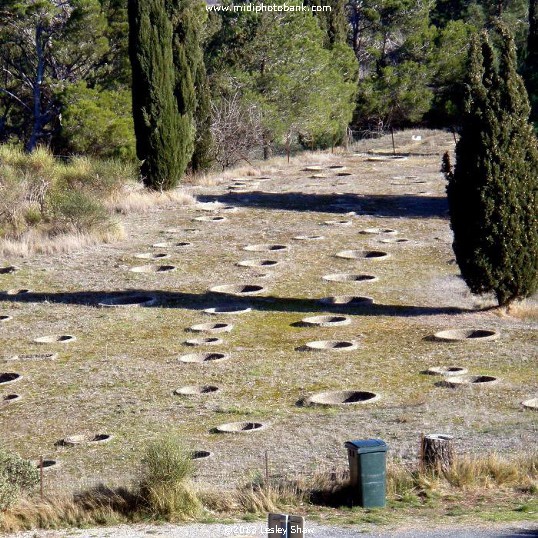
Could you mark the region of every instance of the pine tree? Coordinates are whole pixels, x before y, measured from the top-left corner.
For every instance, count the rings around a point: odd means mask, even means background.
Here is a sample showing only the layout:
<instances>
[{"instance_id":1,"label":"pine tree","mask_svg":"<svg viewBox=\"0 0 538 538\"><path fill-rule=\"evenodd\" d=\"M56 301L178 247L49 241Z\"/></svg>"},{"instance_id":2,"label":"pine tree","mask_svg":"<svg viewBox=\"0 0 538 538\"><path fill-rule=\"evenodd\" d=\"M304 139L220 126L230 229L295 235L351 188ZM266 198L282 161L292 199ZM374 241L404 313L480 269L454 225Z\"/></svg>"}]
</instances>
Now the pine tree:
<instances>
[{"instance_id":1,"label":"pine tree","mask_svg":"<svg viewBox=\"0 0 538 538\"><path fill-rule=\"evenodd\" d=\"M190 125L185 116L180 114L176 94L178 86L174 65L173 40L173 27L168 15L164 0L131 0L129 4L129 52L131 61L133 80L132 87L133 115L136 138L137 156L142 161L141 172L146 186L153 189L170 189L177 185L181 178L190 157L186 152L186 139L188 140Z\"/></svg>"},{"instance_id":2,"label":"pine tree","mask_svg":"<svg viewBox=\"0 0 538 538\"><path fill-rule=\"evenodd\" d=\"M507 305L516 299L530 296L538 287L538 224L537 213L538 191L538 145L528 120L530 109L522 78L516 73L516 53L513 39L505 27L497 24L501 49L497 57L485 31L471 45L467 77L468 93L460 140L456 149L456 166L454 174L444 165L448 183L447 192L454 240L453 247L462 276L473 293L494 292L499 305Z\"/></svg>"}]
</instances>

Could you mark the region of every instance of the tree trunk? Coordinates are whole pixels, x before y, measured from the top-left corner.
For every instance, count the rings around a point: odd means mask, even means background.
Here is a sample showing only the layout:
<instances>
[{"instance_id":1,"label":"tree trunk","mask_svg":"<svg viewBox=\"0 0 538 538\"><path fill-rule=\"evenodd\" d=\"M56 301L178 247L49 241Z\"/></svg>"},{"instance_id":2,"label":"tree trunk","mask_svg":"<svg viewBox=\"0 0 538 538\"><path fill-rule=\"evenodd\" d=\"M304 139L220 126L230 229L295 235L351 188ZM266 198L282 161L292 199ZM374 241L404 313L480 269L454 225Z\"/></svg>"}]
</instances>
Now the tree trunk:
<instances>
[{"instance_id":1,"label":"tree trunk","mask_svg":"<svg viewBox=\"0 0 538 538\"><path fill-rule=\"evenodd\" d=\"M424 469L438 473L445 473L449 471L453 463L454 455L452 441L453 437L450 435L438 434L430 434L423 437L421 453Z\"/></svg>"},{"instance_id":2,"label":"tree trunk","mask_svg":"<svg viewBox=\"0 0 538 538\"><path fill-rule=\"evenodd\" d=\"M35 34L35 41L37 64L36 75L32 90L33 94L33 126L31 135L26 147L26 151L31 152L34 150L40 137L41 137L43 125L43 116L41 108L41 86L44 74L44 53L42 40L43 28L38 22Z\"/></svg>"}]
</instances>

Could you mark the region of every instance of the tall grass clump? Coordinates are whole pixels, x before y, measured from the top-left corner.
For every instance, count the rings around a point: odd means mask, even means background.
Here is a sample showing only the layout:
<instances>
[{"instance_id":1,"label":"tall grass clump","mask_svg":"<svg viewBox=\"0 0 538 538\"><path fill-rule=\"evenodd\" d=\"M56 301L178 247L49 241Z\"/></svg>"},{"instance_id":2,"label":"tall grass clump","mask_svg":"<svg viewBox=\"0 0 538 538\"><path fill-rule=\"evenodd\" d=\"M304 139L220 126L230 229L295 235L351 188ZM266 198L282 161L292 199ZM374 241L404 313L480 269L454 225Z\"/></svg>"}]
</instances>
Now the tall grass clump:
<instances>
[{"instance_id":1,"label":"tall grass clump","mask_svg":"<svg viewBox=\"0 0 538 538\"><path fill-rule=\"evenodd\" d=\"M46 148L39 148L31 154L26 154L19 148L7 145L0 145L0 255L24 255L33 252L53 253L97 242L108 242L122 236L122 228L117 219L117 214L146 211L156 206L172 203L182 205L195 203L193 197L184 192L174 191L162 196L143 188L139 180L136 163L114 159L107 160L84 157L74 157L66 161L56 159ZM63 247L58 250L58 243Z\"/></svg>"},{"instance_id":2,"label":"tall grass clump","mask_svg":"<svg viewBox=\"0 0 538 538\"><path fill-rule=\"evenodd\" d=\"M143 460L144 471L140 484L140 495L146 508L150 513L152 517L173 521L193 519L200 514L202 507L201 503L189 482L193 472L193 463L189 452L185 450L179 438L171 434L148 444Z\"/></svg>"}]
</instances>

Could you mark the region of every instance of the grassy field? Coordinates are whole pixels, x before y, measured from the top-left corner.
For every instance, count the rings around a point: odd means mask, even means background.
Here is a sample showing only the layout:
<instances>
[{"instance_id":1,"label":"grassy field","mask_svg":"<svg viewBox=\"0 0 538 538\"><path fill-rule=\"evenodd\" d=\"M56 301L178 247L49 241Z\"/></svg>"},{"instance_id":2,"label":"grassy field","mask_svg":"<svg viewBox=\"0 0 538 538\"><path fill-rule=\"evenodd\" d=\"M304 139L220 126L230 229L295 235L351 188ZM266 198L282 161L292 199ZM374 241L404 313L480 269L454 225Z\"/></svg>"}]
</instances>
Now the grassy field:
<instances>
[{"instance_id":1,"label":"grassy field","mask_svg":"<svg viewBox=\"0 0 538 538\"><path fill-rule=\"evenodd\" d=\"M122 485L136 476L144 445L164 431L179 433L189 449L211 451L213 457L196 462L196 478L201 484L230 489L250 471L265 470L266 456L271 474L294 477L347 467L347 456L342 444L349 439L376 437L387 441L391 460L415 463L420 433L452 433L458 454L497 452L509 455L528 453L537 446L536 412L522 408L521 401L538 396L536 372L538 308L535 298L507 313L488 308L493 301L470 296L454 263L440 160L443 152L453 147L452 135L423 131L421 143L411 142L411 132L397 135L398 152L412 152L403 160L374 160L363 152L369 149L378 154L391 150L390 138L360 144L354 152L314 153L292 158L290 165L283 158L204 179L185 188L199 203L185 206L173 202L123 217L124 240L53 255L41 254L5 258L1 266L18 265L19 271L0 275L0 289L30 288L28 295L0 296L0 313L14 317L0 326L3 357L56 351L58 358L52 361L8 361L0 370L21 373L22 380L0 387L0 396L15 392L23 398L0 409L0 430L5 446L28 458L49 457L62 463L46 473L45 490L64 492L102 482ZM337 327L297 327L302 317L345 312L342 308L319 304L318 299L334 295L369 295L375 303L348 311L351 324ZM438 378L420 373L431 366L463 366L471 373L498 376L499 382L491 386L452 389L436 386ZM375 403L330 407L301 406L297 403L315 392L346 389L373 391L381 396ZM445 343L428 340L435 331L456 328L495 329L501 337L493 342ZM102 299L126 290L155 294L158 303L146 308L98 308ZM191 325L210 322L232 323L233 330L215 335L225 341L219 346L188 347L185 340L208 335L189 333ZM348 352L301 352L296 349L311 340L358 340L358 349ZM266 289L257 297L238 297L208 293L210 287L223 284L260 284ZM54 444L68 435L111 433L109 443L60 448ZM211 432L219 424L240 421L262 422L268 427L258 432L230 435ZM210 351L229 353L227 361L204 364L181 363L180 355ZM347 249L383 250L391 256L377 260L346 260L333 255ZM321 278L330 273L369 273L379 278L371 283L329 282ZM219 392L196 397L176 396L172 391L185 385L217 385ZM231 304L250 306L252 311L238 315L207 315L202 309ZM382 243L383 235L359 233L369 227L394 228L407 243ZM76 335L74 343L44 345L32 342L35 337L57 334ZM129 269L149 263L175 265L173 273L135 273ZM287 244L286 251L262 253L242 250L247 244ZM253 258L281 261L273 268L244 268L235 263ZM134 256L148 252L170 254L165 260L149 261ZM192 245L157 249L153 243L182 241ZM204 215L223 215L227 220L216 222L195 220ZM240 177L248 180L238 193L228 188ZM299 235L323 235L323 240L294 240ZM332 220L350 220L350 226L324 224ZM307 166L319 166L321 170L305 171Z\"/></svg>"}]
</instances>

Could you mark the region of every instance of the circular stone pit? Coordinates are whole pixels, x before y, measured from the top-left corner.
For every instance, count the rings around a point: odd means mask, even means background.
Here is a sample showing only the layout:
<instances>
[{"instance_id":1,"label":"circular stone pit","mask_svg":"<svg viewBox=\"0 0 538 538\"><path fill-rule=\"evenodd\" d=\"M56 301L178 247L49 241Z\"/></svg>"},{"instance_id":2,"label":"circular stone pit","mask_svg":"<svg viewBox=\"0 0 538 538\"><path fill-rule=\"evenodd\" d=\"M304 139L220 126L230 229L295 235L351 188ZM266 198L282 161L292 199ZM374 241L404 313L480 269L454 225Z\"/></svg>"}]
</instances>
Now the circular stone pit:
<instances>
[{"instance_id":1,"label":"circular stone pit","mask_svg":"<svg viewBox=\"0 0 538 538\"><path fill-rule=\"evenodd\" d=\"M324 225L333 226L351 226L353 221L349 220L328 220L323 222Z\"/></svg>"},{"instance_id":2,"label":"circular stone pit","mask_svg":"<svg viewBox=\"0 0 538 538\"><path fill-rule=\"evenodd\" d=\"M243 260L237 263L236 266L247 267L252 267L256 268L265 267L272 267L278 265L280 262L276 260L266 260L268 259L260 260L254 260L248 259L250 260Z\"/></svg>"},{"instance_id":3,"label":"circular stone pit","mask_svg":"<svg viewBox=\"0 0 538 538\"><path fill-rule=\"evenodd\" d=\"M538 410L538 398L534 398L523 401L521 404L524 408L535 410Z\"/></svg>"},{"instance_id":4,"label":"circular stone pit","mask_svg":"<svg viewBox=\"0 0 538 538\"><path fill-rule=\"evenodd\" d=\"M210 332L214 333L223 332L230 332L233 328L233 324L221 323L201 323L203 324L198 324L191 326L188 330L192 332Z\"/></svg>"},{"instance_id":5,"label":"circular stone pit","mask_svg":"<svg viewBox=\"0 0 538 538\"><path fill-rule=\"evenodd\" d=\"M396 244L409 242L409 239L405 238L384 238L379 240L380 243L389 244Z\"/></svg>"},{"instance_id":6,"label":"circular stone pit","mask_svg":"<svg viewBox=\"0 0 538 538\"><path fill-rule=\"evenodd\" d=\"M0 384L7 384L12 383L18 381L22 379L22 375L14 372L0 372Z\"/></svg>"},{"instance_id":7,"label":"circular stone pit","mask_svg":"<svg viewBox=\"0 0 538 538\"><path fill-rule=\"evenodd\" d=\"M498 382L498 378L493 376L485 375L459 375L457 376L449 376L444 380L438 383L440 386L444 386L454 388L462 386L479 386L490 385L494 384Z\"/></svg>"},{"instance_id":8,"label":"circular stone pit","mask_svg":"<svg viewBox=\"0 0 538 538\"><path fill-rule=\"evenodd\" d=\"M233 423L228 423L222 424L216 427L215 430L220 433L250 433L256 431L260 431L266 427L263 423L257 422L237 422Z\"/></svg>"},{"instance_id":9,"label":"circular stone pit","mask_svg":"<svg viewBox=\"0 0 538 538\"><path fill-rule=\"evenodd\" d=\"M6 322L13 319L12 316L6 315L0 315L0 323L5 322Z\"/></svg>"},{"instance_id":10,"label":"circular stone pit","mask_svg":"<svg viewBox=\"0 0 538 538\"><path fill-rule=\"evenodd\" d=\"M19 268L15 266L6 266L0 268L0 274L10 274L15 272L19 270Z\"/></svg>"},{"instance_id":11,"label":"circular stone pit","mask_svg":"<svg viewBox=\"0 0 538 538\"><path fill-rule=\"evenodd\" d=\"M282 252L287 250L290 248L286 245L280 244L256 244L252 245L243 246L243 250L253 252Z\"/></svg>"},{"instance_id":12,"label":"circular stone pit","mask_svg":"<svg viewBox=\"0 0 538 538\"><path fill-rule=\"evenodd\" d=\"M218 222L216 223L222 222L227 220L227 218L223 216L200 216L194 218L195 221L210 222Z\"/></svg>"},{"instance_id":13,"label":"circular stone pit","mask_svg":"<svg viewBox=\"0 0 538 538\"><path fill-rule=\"evenodd\" d=\"M373 235L383 234L390 235L396 235L398 232L395 230L390 228L386 228L372 227L373 228L368 228L364 229L359 232L360 234Z\"/></svg>"},{"instance_id":14,"label":"circular stone pit","mask_svg":"<svg viewBox=\"0 0 538 538\"><path fill-rule=\"evenodd\" d=\"M359 259L374 260L385 259L389 257L388 253L383 251L369 250L344 250L335 254L335 257L339 258L348 259Z\"/></svg>"},{"instance_id":15,"label":"circular stone pit","mask_svg":"<svg viewBox=\"0 0 538 538\"><path fill-rule=\"evenodd\" d=\"M474 341L490 341L498 339L500 335L497 331L493 330L477 329L454 329L452 330L445 330L435 333L432 338L438 341L450 342L467 341L465 342Z\"/></svg>"},{"instance_id":16,"label":"circular stone pit","mask_svg":"<svg viewBox=\"0 0 538 538\"><path fill-rule=\"evenodd\" d=\"M151 295L133 294L127 294L118 296L105 299L98 304L99 307L112 308L118 308L141 307L155 305L157 301L156 297Z\"/></svg>"},{"instance_id":17,"label":"circular stone pit","mask_svg":"<svg viewBox=\"0 0 538 538\"><path fill-rule=\"evenodd\" d=\"M197 385L199 386L192 385L188 385L190 386L185 386L175 389L173 393L174 395L183 396L197 396L216 393L220 390L219 387L211 385Z\"/></svg>"},{"instance_id":18,"label":"circular stone pit","mask_svg":"<svg viewBox=\"0 0 538 538\"><path fill-rule=\"evenodd\" d=\"M183 248L187 247L192 246L191 242L184 241L182 242L166 242L156 243L152 245L152 247L157 248L171 248L178 247Z\"/></svg>"},{"instance_id":19,"label":"circular stone pit","mask_svg":"<svg viewBox=\"0 0 538 538\"><path fill-rule=\"evenodd\" d=\"M43 459L43 461L37 460L33 461L34 466L38 469L42 468L44 472L45 471L50 469L54 469L59 468L60 464L58 460L48 459Z\"/></svg>"},{"instance_id":20,"label":"circular stone pit","mask_svg":"<svg viewBox=\"0 0 538 538\"><path fill-rule=\"evenodd\" d=\"M209 289L210 292L220 294L226 294L240 296L247 296L254 295L265 292L265 287L255 284L239 284L237 285L231 284L229 285L223 285L215 286Z\"/></svg>"},{"instance_id":21,"label":"circular stone pit","mask_svg":"<svg viewBox=\"0 0 538 538\"><path fill-rule=\"evenodd\" d=\"M449 367L441 366L439 367L431 367L424 371L425 374L432 375L451 376L462 375L467 374L468 370L462 367Z\"/></svg>"},{"instance_id":22,"label":"circular stone pit","mask_svg":"<svg viewBox=\"0 0 538 538\"><path fill-rule=\"evenodd\" d=\"M91 443L106 443L112 439L112 435L108 434L79 434L66 437L57 442L57 445L67 447L73 447Z\"/></svg>"},{"instance_id":23,"label":"circular stone pit","mask_svg":"<svg viewBox=\"0 0 538 538\"><path fill-rule=\"evenodd\" d=\"M134 257L140 259L149 259L154 260L165 259L170 257L170 255L165 253L138 253L140 254L135 254Z\"/></svg>"},{"instance_id":24,"label":"circular stone pit","mask_svg":"<svg viewBox=\"0 0 538 538\"><path fill-rule=\"evenodd\" d=\"M17 295L23 295L31 293L33 291L30 289L10 289L5 292L6 295L14 296Z\"/></svg>"},{"instance_id":25,"label":"circular stone pit","mask_svg":"<svg viewBox=\"0 0 538 538\"><path fill-rule=\"evenodd\" d=\"M353 308L354 307L369 305L374 303L374 299L370 297L366 296L351 296L344 295L340 296L333 296L320 299L319 301L321 304L337 306Z\"/></svg>"},{"instance_id":26,"label":"circular stone pit","mask_svg":"<svg viewBox=\"0 0 538 538\"><path fill-rule=\"evenodd\" d=\"M197 460L210 458L212 455L212 453L208 451L202 450L191 451L190 458L193 460Z\"/></svg>"},{"instance_id":27,"label":"circular stone pit","mask_svg":"<svg viewBox=\"0 0 538 538\"><path fill-rule=\"evenodd\" d=\"M349 325L351 323L351 319L345 316L329 315L323 315L319 316L306 317L301 320L301 324L304 326L309 326L328 327Z\"/></svg>"},{"instance_id":28,"label":"circular stone pit","mask_svg":"<svg viewBox=\"0 0 538 538\"><path fill-rule=\"evenodd\" d=\"M204 313L212 315L233 315L247 313L253 310L249 307L238 306L228 305L213 307L204 309Z\"/></svg>"},{"instance_id":29,"label":"circular stone pit","mask_svg":"<svg viewBox=\"0 0 538 538\"><path fill-rule=\"evenodd\" d=\"M203 363L216 362L223 361L229 359L229 355L224 353L213 353L209 352L207 353L196 353L184 355L179 357L178 360L185 363Z\"/></svg>"},{"instance_id":30,"label":"circular stone pit","mask_svg":"<svg viewBox=\"0 0 538 538\"><path fill-rule=\"evenodd\" d=\"M324 236L320 235L301 235L293 237L294 240L303 241L307 241L320 240L324 239Z\"/></svg>"},{"instance_id":31,"label":"circular stone pit","mask_svg":"<svg viewBox=\"0 0 538 538\"><path fill-rule=\"evenodd\" d=\"M58 353L37 353L35 354L27 354L15 355L8 358L4 359L4 362L27 361L50 361L58 359Z\"/></svg>"},{"instance_id":32,"label":"circular stone pit","mask_svg":"<svg viewBox=\"0 0 538 538\"><path fill-rule=\"evenodd\" d=\"M318 165L309 165L302 169L302 171L309 172L318 172L323 170L323 167Z\"/></svg>"},{"instance_id":33,"label":"circular stone pit","mask_svg":"<svg viewBox=\"0 0 538 538\"><path fill-rule=\"evenodd\" d=\"M323 280L334 282L352 282L356 283L371 282L377 281L378 277L368 274L356 274L340 273L335 274L331 274L323 276Z\"/></svg>"},{"instance_id":34,"label":"circular stone pit","mask_svg":"<svg viewBox=\"0 0 538 538\"><path fill-rule=\"evenodd\" d=\"M219 345L223 343L223 340L219 338L215 337L206 337L208 338L204 338L190 339L185 341L184 343L189 346L193 346L214 345Z\"/></svg>"},{"instance_id":35,"label":"circular stone pit","mask_svg":"<svg viewBox=\"0 0 538 538\"><path fill-rule=\"evenodd\" d=\"M33 341L36 343L44 344L59 343L67 343L76 341L76 337L72 335L47 335L49 336L44 336L36 338Z\"/></svg>"},{"instance_id":36,"label":"circular stone pit","mask_svg":"<svg viewBox=\"0 0 538 538\"><path fill-rule=\"evenodd\" d=\"M381 397L377 394L372 392L353 390L344 390L342 391L331 391L315 394L307 398L305 402L309 405L319 405L334 406L339 405L362 404L374 402Z\"/></svg>"},{"instance_id":37,"label":"circular stone pit","mask_svg":"<svg viewBox=\"0 0 538 538\"><path fill-rule=\"evenodd\" d=\"M15 402L21 399L21 395L13 393L15 394L8 394L0 398L0 406L5 406Z\"/></svg>"},{"instance_id":38,"label":"circular stone pit","mask_svg":"<svg viewBox=\"0 0 538 538\"><path fill-rule=\"evenodd\" d=\"M315 341L307 342L304 346L304 351L335 351L339 352L344 351L350 351L354 350L358 348L358 343L355 341L348 341L328 340L323 341Z\"/></svg>"},{"instance_id":39,"label":"circular stone pit","mask_svg":"<svg viewBox=\"0 0 538 538\"><path fill-rule=\"evenodd\" d=\"M130 269L131 272L140 273L158 273L175 271L177 269L176 266L170 265L145 265L141 266L137 266Z\"/></svg>"}]
</instances>

